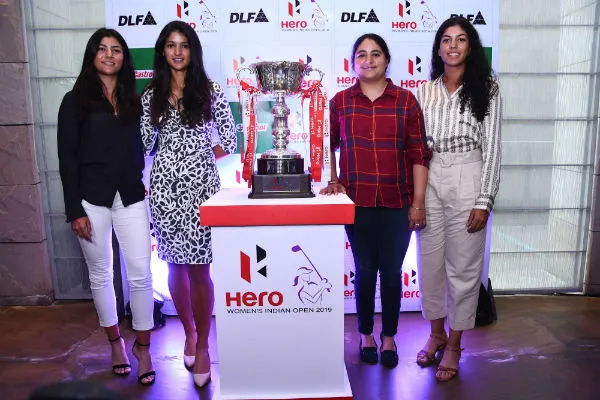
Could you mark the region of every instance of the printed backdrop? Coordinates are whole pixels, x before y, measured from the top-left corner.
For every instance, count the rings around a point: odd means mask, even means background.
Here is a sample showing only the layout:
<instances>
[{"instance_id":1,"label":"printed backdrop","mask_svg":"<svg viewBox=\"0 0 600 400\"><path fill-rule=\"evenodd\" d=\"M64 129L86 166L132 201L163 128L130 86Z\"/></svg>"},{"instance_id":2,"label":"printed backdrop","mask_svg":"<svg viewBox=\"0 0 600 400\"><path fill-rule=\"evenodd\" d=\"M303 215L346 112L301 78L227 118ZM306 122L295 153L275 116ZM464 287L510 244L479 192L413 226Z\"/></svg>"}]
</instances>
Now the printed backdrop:
<instances>
[{"instance_id":1,"label":"printed backdrop","mask_svg":"<svg viewBox=\"0 0 600 400\"><path fill-rule=\"evenodd\" d=\"M123 35L132 51L135 60L138 89L142 89L152 75L154 45L162 26L173 20L182 20L190 24L199 35L203 48L205 66L210 77L225 89L238 127L238 143L242 141L241 117L239 111L237 69L259 61L300 61L324 72L323 83L330 96L354 84L357 78L351 68L351 49L356 38L365 33L377 33L387 41L391 54L388 76L398 85L412 91L429 78L432 40L439 25L451 15L462 15L471 21L478 31L493 67L497 70L499 19L499 0L431 0L425 1L353 0L131 0L106 0L106 26L117 30ZM291 111L288 123L291 131L289 148L302 153L305 160L309 160L308 123L308 101L303 106L298 98L286 98ZM403 286L402 311L420 310L414 237L403 265ZM263 98L257 107L258 154L272 147L271 129L273 120L270 111L273 99ZM239 153L217 161L223 187L247 187L241 177L242 170ZM345 243L345 311L354 313L354 264L349 244ZM153 244L153 270L157 292L167 298L166 268L156 256ZM256 87L255 78L246 72L240 77ZM152 161L149 157L144 175L147 183ZM312 74L306 77L306 86L319 75ZM329 177L329 171L325 170L322 176Z\"/></svg>"}]
</instances>

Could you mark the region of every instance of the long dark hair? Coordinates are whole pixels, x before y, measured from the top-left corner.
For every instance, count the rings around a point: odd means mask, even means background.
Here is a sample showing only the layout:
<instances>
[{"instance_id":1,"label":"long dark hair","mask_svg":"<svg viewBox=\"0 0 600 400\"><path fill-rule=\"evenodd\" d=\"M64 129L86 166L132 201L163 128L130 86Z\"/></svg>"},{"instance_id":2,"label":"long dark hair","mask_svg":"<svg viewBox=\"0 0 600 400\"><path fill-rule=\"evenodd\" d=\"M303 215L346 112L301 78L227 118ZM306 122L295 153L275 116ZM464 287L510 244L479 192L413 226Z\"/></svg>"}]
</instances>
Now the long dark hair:
<instances>
[{"instance_id":1,"label":"long dark hair","mask_svg":"<svg viewBox=\"0 0 600 400\"><path fill-rule=\"evenodd\" d=\"M354 60L357 49L364 40L370 39L377 43L382 50L385 57L389 65L391 58L390 52L386 42L382 37L374 33L368 33L360 36L355 42L353 46L352 53L352 67L354 68L355 64L355 60Z\"/></svg>"},{"instance_id":2,"label":"long dark hair","mask_svg":"<svg viewBox=\"0 0 600 400\"><path fill-rule=\"evenodd\" d=\"M187 125L192 126L211 119L211 96L212 92L211 85L203 64L203 53L199 38L196 33L187 23L180 21L172 21L165 26L160 33L155 45L154 72L153 78L147 89L153 89L154 91L150 108L151 120L154 125L158 127L160 117L164 115L169 106L168 101L171 91L171 71L164 54L165 43L172 32L178 32L186 36L190 49L190 63L187 68L186 72L182 103L183 104L182 121Z\"/></svg>"},{"instance_id":3,"label":"long dark hair","mask_svg":"<svg viewBox=\"0 0 600 400\"><path fill-rule=\"evenodd\" d=\"M99 28L88 40L84 54L81 71L73 87L73 92L79 104L81 105L83 112L88 112L94 109L101 108L106 100L103 91L103 84L94 65L94 61L98 52L100 44L103 38L108 37L116 38L123 50L123 60L122 67L118 73L115 92L117 109L119 116L129 119L134 119L139 117L141 109L138 92L137 94L135 87L135 72L132 57L128 47L124 39L116 30L104 28Z\"/></svg>"},{"instance_id":4,"label":"long dark hair","mask_svg":"<svg viewBox=\"0 0 600 400\"><path fill-rule=\"evenodd\" d=\"M440 48L442 35L450 27L459 25L466 33L469 41L470 51L467 57L462 82L463 87L459 97L461 106L460 113L464 112L466 104L470 105L473 114L480 123L489 112L490 98L496 94L498 87L494 80L492 69L486 56L479 36L476 30L468 20L460 16L456 16L448 19L441 24L436 34L432 50L431 79L436 79L444 73L444 63L438 52Z\"/></svg>"}]
</instances>

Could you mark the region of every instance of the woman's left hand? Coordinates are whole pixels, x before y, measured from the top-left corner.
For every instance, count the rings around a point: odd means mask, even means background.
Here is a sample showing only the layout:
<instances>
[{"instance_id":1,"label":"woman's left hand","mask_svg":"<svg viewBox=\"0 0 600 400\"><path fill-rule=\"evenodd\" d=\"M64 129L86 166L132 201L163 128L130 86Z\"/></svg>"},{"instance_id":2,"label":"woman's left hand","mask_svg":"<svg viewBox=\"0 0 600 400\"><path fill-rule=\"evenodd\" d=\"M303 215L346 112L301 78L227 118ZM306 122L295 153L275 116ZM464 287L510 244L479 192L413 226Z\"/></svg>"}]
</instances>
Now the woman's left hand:
<instances>
[{"instance_id":1,"label":"woman's left hand","mask_svg":"<svg viewBox=\"0 0 600 400\"><path fill-rule=\"evenodd\" d=\"M467 227L467 232L472 233L477 232L481 230L486 226L488 219L489 213L487 210L479 209L472 209L466 225Z\"/></svg>"},{"instance_id":2,"label":"woman's left hand","mask_svg":"<svg viewBox=\"0 0 600 400\"><path fill-rule=\"evenodd\" d=\"M409 230L420 230L426 227L426 215L425 208L416 208L410 205L408 214L409 222Z\"/></svg>"}]
</instances>

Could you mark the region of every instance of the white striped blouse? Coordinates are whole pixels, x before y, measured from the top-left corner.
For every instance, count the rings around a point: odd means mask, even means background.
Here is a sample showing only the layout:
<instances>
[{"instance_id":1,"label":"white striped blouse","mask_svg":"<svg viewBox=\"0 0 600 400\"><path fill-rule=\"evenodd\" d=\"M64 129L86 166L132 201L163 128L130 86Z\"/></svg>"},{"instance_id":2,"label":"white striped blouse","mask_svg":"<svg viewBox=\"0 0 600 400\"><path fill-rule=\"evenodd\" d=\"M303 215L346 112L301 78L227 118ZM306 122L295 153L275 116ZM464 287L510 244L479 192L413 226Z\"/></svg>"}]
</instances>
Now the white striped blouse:
<instances>
[{"instance_id":1,"label":"white striped blouse","mask_svg":"<svg viewBox=\"0 0 600 400\"><path fill-rule=\"evenodd\" d=\"M491 211L498 191L500 178L501 146L501 131L500 127L502 100L499 91L490 99L489 113L481 123L472 115L470 106L466 104L464 113L460 114L460 93L462 86L450 95L442 81L442 76L433 81L426 82L418 87L416 96L424 115L428 145L435 152L442 153L446 152L455 153L466 152L478 149L482 150L483 167L481 181L481 191L475 202L474 208Z\"/></svg>"}]
</instances>

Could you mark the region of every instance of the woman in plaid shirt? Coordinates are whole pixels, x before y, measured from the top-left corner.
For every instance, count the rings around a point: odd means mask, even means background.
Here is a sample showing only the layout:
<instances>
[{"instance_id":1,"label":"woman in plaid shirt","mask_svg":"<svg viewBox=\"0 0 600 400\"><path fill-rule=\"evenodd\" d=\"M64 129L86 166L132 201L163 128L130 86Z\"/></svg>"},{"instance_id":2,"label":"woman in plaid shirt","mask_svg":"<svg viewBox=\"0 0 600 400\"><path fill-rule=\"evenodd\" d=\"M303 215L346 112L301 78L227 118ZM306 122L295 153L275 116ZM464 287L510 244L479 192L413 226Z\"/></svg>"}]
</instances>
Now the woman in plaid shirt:
<instances>
[{"instance_id":1,"label":"woman in plaid shirt","mask_svg":"<svg viewBox=\"0 0 600 400\"><path fill-rule=\"evenodd\" d=\"M352 249L356 269L355 288L360 340L360 359L367 363L378 363L377 344L373 336L374 303L377 275L379 270L382 308L381 361L383 365L392 368L399 362L394 338L397 332L401 293L401 269L412 231L425 227L425 191L431 152L427 146L422 112L413 94L395 85L385 74L391 58L386 42L377 34L365 34L357 39L353 47L352 66L359 78L355 85L336 94L330 102L332 165L331 182L321 190L322 194L346 193L356 204L354 224L345 226ZM336 172L335 151L340 148L340 175Z\"/></svg>"}]
</instances>

